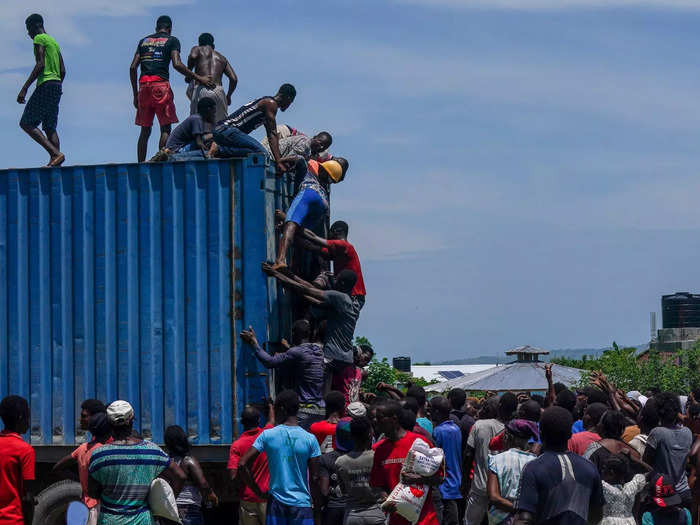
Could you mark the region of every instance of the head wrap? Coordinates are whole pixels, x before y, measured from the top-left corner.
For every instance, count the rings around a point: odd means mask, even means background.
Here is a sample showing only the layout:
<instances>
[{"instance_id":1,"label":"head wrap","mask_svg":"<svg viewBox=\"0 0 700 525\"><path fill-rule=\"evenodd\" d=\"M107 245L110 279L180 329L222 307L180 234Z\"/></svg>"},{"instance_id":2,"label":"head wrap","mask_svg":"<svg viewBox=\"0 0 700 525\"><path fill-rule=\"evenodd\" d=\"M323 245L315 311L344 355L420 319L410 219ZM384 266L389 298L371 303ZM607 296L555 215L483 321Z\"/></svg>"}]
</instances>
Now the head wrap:
<instances>
[{"instance_id":1,"label":"head wrap","mask_svg":"<svg viewBox=\"0 0 700 525\"><path fill-rule=\"evenodd\" d=\"M507 430L512 434L520 438L525 438L532 439L539 442L539 431L537 425L537 423L529 420L521 419L515 419L507 423L506 426Z\"/></svg>"}]
</instances>

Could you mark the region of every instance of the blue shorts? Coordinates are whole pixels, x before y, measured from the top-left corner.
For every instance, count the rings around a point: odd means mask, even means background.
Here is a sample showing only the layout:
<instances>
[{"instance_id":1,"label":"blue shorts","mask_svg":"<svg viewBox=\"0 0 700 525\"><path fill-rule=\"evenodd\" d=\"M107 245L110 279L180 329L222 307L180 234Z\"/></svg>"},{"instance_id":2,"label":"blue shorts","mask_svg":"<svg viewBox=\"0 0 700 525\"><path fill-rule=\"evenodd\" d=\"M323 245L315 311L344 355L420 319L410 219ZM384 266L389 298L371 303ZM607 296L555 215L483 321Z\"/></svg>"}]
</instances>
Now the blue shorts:
<instances>
[{"instance_id":1,"label":"blue shorts","mask_svg":"<svg viewBox=\"0 0 700 525\"><path fill-rule=\"evenodd\" d=\"M292 202L287 212L286 216L288 222L293 222L302 227L312 229L316 226L323 217L327 211L327 205L319 193L309 188L305 188L298 193Z\"/></svg>"},{"instance_id":2,"label":"blue shorts","mask_svg":"<svg viewBox=\"0 0 700 525\"><path fill-rule=\"evenodd\" d=\"M268 502L266 518L266 525L314 525L313 515L312 507L297 507L286 505L271 497Z\"/></svg>"}]
</instances>

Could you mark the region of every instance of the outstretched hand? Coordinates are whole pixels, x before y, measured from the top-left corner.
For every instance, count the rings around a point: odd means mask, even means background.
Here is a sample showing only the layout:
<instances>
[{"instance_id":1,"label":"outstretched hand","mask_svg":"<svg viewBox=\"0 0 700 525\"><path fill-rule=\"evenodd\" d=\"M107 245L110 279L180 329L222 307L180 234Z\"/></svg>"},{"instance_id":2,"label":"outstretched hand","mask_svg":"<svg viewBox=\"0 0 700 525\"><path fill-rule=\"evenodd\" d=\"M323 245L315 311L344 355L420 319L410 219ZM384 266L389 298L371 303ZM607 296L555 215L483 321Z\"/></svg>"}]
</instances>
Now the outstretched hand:
<instances>
[{"instance_id":1,"label":"outstretched hand","mask_svg":"<svg viewBox=\"0 0 700 525\"><path fill-rule=\"evenodd\" d=\"M246 343L256 348L258 341L257 343L257 338L252 326L249 326L248 330L243 330L240 335L241 339Z\"/></svg>"},{"instance_id":2,"label":"outstretched hand","mask_svg":"<svg viewBox=\"0 0 700 525\"><path fill-rule=\"evenodd\" d=\"M271 264L267 262L262 262L261 267L263 272L270 276L275 276L276 272Z\"/></svg>"},{"instance_id":3,"label":"outstretched hand","mask_svg":"<svg viewBox=\"0 0 700 525\"><path fill-rule=\"evenodd\" d=\"M548 363L546 364L545 365L545 376L548 381L551 381L553 377L552 372L553 363Z\"/></svg>"}]
</instances>

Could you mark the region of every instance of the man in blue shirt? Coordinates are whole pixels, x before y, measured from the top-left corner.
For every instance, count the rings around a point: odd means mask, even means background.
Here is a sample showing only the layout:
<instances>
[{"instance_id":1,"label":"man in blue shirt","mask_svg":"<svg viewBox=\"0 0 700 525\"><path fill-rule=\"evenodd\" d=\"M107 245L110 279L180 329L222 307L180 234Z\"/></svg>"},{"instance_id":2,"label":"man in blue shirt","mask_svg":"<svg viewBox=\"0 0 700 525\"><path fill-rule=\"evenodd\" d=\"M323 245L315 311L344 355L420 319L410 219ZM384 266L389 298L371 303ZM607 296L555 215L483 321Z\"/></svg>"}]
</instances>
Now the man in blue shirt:
<instances>
[{"instance_id":1,"label":"man in blue shirt","mask_svg":"<svg viewBox=\"0 0 700 525\"><path fill-rule=\"evenodd\" d=\"M447 399L441 396L430 399L431 415L434 426L433 437L436 446L443 449L445 456L446 471L445 480L439 487L442 503L442 514L438 509L438 517L442 525L459 525L458 501L463 497L460 490L462 479L461 461L462 455L462 434L460 428L450 418L451 406Z\"/></svg>"},{"instance_id":2,"label":"man in blue shirt","mask_svg":"<svg viewBox=\"0 0 700 525\"><path fill-rule=\"evenodd\" d=\"M266 497L250 474L249 468L260 453L265 452L268 459L268 466L270 477L266 525L319 525L321 504L319 480L320 456L320 448L315 437L301 428L297 422L297 413L299 409L299 402L296 392L286 389L275 398L275 421L280 423L275 427L262 432L241 459L240 472L243 480L260 499ZM315 505L312 511L312 497Z\"/></svg>"},{"instance_id":3,"label":"man in blue shirt","mask_svg":"<svg viewBox=\"0 0 700 525\"><path fill-rule=\"evenodd\" d=\"M540 428L543 451L542 455L525 465L521 474L517 500L515 504L515 516L514 525L586 525L587 522L598 523L602 516L602 507L604 503L601 479L597 469L593 464L580 456L567 450L567 444L570 437L573 420L571 413L562 407L555 406L545 410L540 421Z\"/></svg>"}]
</instances>

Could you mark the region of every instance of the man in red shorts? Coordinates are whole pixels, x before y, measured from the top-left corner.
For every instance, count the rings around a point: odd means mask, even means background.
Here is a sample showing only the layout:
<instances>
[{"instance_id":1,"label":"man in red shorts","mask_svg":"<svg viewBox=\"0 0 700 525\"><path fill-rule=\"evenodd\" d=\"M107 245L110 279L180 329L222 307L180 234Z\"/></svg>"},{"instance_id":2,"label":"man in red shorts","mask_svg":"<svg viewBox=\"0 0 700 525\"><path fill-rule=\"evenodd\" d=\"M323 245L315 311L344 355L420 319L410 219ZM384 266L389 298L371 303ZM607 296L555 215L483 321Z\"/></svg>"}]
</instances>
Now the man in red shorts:
<instances>
[{"instance_id":1,"label":"man in red shorts","mask_svg":"<svg viewBox=\"0 0 700 525\"><path fill-rule=\"evenodd\" d=\"M210 77L202 77L189 70L182 62L180 56L180 41L171 35L172 23L170 16L163 15L157 19L156 32L140 40L130 67L130 77L134 100L134 106L137 110L136 125L141 127L137 150L138 161L142 163L146 159L148 140L150 136L154 116L157 116L161 131L159 143L159 150L165 147L173 123L178 122L173 97L173 93L169 83L169 67L171 60L175 70L209 88L214 89L216 85ZM140 76L137 83L137 70L140 64Z\"/></svg>"}]
</instances>

